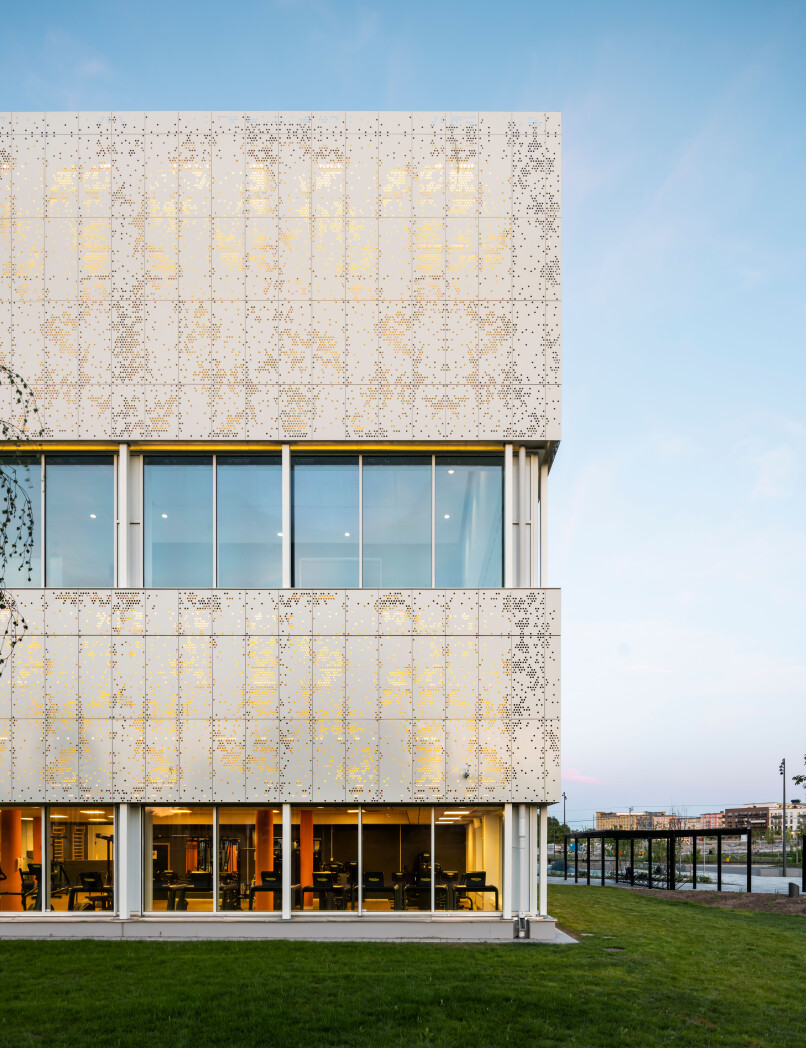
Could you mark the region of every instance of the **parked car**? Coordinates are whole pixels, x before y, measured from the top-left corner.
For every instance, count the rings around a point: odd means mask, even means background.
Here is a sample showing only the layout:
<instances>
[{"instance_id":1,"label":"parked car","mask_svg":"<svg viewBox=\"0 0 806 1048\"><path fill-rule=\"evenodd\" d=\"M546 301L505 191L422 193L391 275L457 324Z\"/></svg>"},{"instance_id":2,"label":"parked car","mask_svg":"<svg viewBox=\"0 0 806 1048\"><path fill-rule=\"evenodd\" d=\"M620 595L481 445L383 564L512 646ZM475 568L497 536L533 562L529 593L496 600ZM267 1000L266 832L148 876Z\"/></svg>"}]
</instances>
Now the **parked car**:
<instances>
[{"instance_id":1,"label":"parked car","mask_svg":"<svg viewBox=\"0 0 806 1048\"><path fill-rule=\"evenodd\" d=\"M570 874L574 874L574 866L570 863L563 859L558 859L551 864L548 869L549 874L556 873L563 874L567 872Z\"/></svg>"}]
</instances>

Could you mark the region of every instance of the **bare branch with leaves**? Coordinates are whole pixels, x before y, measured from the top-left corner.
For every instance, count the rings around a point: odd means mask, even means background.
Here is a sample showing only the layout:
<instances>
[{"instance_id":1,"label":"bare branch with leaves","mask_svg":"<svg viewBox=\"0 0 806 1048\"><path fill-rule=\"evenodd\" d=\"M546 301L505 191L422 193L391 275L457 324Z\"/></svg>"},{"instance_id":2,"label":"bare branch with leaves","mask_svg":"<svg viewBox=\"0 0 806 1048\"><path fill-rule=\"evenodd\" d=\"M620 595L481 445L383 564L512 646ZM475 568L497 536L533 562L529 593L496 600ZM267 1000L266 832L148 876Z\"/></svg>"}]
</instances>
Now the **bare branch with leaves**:
<instances>
[{"instance_id":1,"label":"bare branch with leaves","mask_svg":"<svg viewBox=\"0 0 806 1048\"><path fill-rule=\"evenodd\" d=\"M24 378L5 365L0 364L0 388L5 387L11 391L11 419L0 419L0 437L2 444L0 463L0 624L3 631L0 640L0 676L17 645L28 629L28 625L15 597L7 588L7 577L10 565L16 567L21 575L32 581L32 557L36 542L34 509L26 481L26 472L30 467L26 461L24 450L27 442L42 435L43 429L33 391Z\"/></svg>"}]
</instances>

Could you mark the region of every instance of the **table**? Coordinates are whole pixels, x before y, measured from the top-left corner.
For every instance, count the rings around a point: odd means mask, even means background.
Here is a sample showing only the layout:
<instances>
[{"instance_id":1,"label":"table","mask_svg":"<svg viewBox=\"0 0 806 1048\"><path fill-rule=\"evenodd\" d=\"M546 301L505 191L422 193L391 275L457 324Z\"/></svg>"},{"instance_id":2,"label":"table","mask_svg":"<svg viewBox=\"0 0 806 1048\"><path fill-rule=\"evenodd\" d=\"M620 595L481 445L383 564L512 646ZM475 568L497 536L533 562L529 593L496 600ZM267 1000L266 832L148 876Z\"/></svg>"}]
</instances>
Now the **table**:
<instances>
[{"instance_id":1,"label":"table","mask_svg":"<svg viewBox=\"0 0 806 1048\"><path fill-rule=\"evenodd\" d=\"M497 887L492 885L479 886L473 885L467 885L459 883L453 883L448 885L448 908L452 910L459 909L458 903L461 898L467 895L475 893L493 892L495 896L495 911L499 910L499 892Z\"/></svg>"}]
</instances>

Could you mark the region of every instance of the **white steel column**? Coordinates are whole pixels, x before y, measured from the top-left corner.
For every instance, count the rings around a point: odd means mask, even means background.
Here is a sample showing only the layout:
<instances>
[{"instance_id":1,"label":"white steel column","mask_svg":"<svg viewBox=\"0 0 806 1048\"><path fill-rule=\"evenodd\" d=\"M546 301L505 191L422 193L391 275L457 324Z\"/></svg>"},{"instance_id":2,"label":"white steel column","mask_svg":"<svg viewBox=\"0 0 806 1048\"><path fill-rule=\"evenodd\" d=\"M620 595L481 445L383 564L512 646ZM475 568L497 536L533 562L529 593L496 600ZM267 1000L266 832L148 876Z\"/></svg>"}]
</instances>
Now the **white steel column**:
<instances>
[{"instance_id":1,"label":"white steel column","mask_svg":"<svg viewBox=\"0 0 806 1048\"><path fill-rule=\"evenodd\" d=\"M281 456L282 541L281 580L282 588L291 588L291 497L290 448L289 444L283 444Z\"/></svg>"},{"instance_id":2,"label":"white steel column","mask_svg":"<svg viewBox=\"0 0 806 1048\"><path fill-rule=\"evenodd\" d=\"M527 522L531 519L528 503L528 480L526 446L520 445L518 454L519 506L518 510L519 534L519 577L516 584L525 587L529 587L529 549L528 540L529 532Z\"/></svg>"},{"instance_id":3,"label":"white steel column","mask_svg":"<svg viewBox=\"0 0 806 1048\"><path fill-rule=\"evenodd\" d=\"M505 803L504 808L504 846L503 850L504 858L503 901L503 919L512 919L513 861L513 829L512 825L513 807L512 803Z\"/></svg>"},{"instance_id":4,"label":"white steel column","mask_svg":"<svg viewBox=\"0 0 806 1048\"><path fill-rule=\"evenodd\" d=\"M546 454L541 457L540 469L540 587L545 589L548 585L547 576L548 507L548 464Z\"/></svg>"},{"instance_id":5,"label":"white steel column","mask_svg":"<svg viewBox=\"0 0 806 1048\"><path fill-rule=\"evenodd\" d=\"M528 835L527 804L520 804L518 813L519 833L519 881L518 904L518 916L528 912L529 904L529 856Z\"/></svg>"},{"instance_id":6,"label":"white steel column","mask_svg":"<svg viewBox=\"0 0 806 1048\"><path fill-rule=\"evenodd\" d=\"M504 451L504 587L511 587L513 582L513 444L506 444Z\"/></svg>"},{"instance_id":7,"label":"white steel column","mask_svg":"<svg viewBox=\"0 0 806 1048\"><path fill-rule=\"evenodd\" d=\"M541 916L547 916L547 874L548 860L547 837L548 826L547 822L548 816L548 808L547 804L542 804L539 809L540 827L539 860L539 894L538 911Z\"/></svg>"},{"instance_id":8,"label":"white steel column","mask_svg":"<svg viewBox=\"0 0 806 1048\"><path fill-rule=\"evenodd\" d=\"M538 834L539 816L538 805L529 805L529 880L528 903L528 913L533 914L538 913L538 861L539 841Z\"/></svg>"},{"instance_id":9,"label":"white steel column","mask_svg":"<svg viewBox=\"0 0 806 1048\"><path fill-rule=\"evenodd\" d=\"M291 829L291 809L290 804L284 803L282 807L282 825L283 829L282 840L282 919L290 919L291 913L291 900L290 896L291 886L291 870L292 852Z\"/></svg>"},{"instance_id":10,"label":"white steel column","mask_svg":"<svg viewBox=\"0 0 806 1048\"><path fill-rule=\"evenodd\" d=\"M129 560L129 445L122 442L119 446L117 469L117 587L126 588L130 585Z\"/></svg>"},{"instance_id":11,"label":"white steel column","mask_svg":"<svg viewBox=\"0 0 806 1048\"><path fill-rule=\"evenodd\" d=\"M123 919L128 919L131 912L128 893L129 887L128 870L129 854L129 804L122 803L118 806L117 821L113 843L114 867L116 874L115 897L118 916Z\"/></svg>"}]
</instances>

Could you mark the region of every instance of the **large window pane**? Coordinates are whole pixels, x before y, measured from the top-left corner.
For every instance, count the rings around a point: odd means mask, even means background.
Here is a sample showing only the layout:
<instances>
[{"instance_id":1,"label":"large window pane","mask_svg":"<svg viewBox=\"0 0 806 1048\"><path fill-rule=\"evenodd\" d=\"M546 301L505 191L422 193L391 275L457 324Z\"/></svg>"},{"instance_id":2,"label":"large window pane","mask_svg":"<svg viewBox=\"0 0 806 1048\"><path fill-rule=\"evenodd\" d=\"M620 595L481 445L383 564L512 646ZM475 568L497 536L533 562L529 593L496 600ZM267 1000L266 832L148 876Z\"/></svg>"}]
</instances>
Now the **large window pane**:
<instances>
[{"instance_id":1,"label":"large window pane","mask_svg":"<svg viewBox=\"0 0 806 1048\"><path fill-rule=\"evenodd\" d=\"M41 565L41 456L20 456L0 458L0 500L3 510L12 514L6 529L7 543L0 553L2 559L3 584L9 588L38 587L42 584ZM30 553L26 555L25 548L30 543Z\"/></svg>"},{"instance_id":2,"label":"large window pane","mask_svg":"<svg viewBox=\"0 0 806 1048\"><path fill-rule=\"evenodd\" d=\"M502 517L503 513L503 459L498 456L467 456L461 457L437 456L435 485L435 578L437 587L501 587L503 579Z\"/></svg>"},{"instance_id":3,"label":"large window pane","mask_svg":"<svg viewBox=\"0 0 806 1048\"><path fill-rule=\"evenodd\" d=\"M213 807L146 807L144 822L144 864L145 910L194 911L211 911L213 907Z\"/></svg>"},{"instance_id":4,"label":"large window pane","mask_svg":"<svg viewBox=\"0 0 806 1048\"><path fill-rule=\"evenodd\" d=\"M363 503L363 585L367 587L390 588L399 587L422 588L431 586L431 456L364 456L362 485Z\"/></svg>"},{"instance_id":5,"label":"large window pane","mask_svg":"<svg viewBox=\"0 0 806 1048\"><path fill-rule=\"evenodd\" d=\"M503 881L502 870L503 807L459 805L435 809L435 828L434 865L437 886L436 905L438 909L473 911L500 911Z\"/></svg>"},{"instance_id":6,"label":"large window pane","mask_svg":"<svg viewBox=\"0 0 806 1048\"><path fill-rule=\"evenodd\" d=\"M281 456L219 456L217 460L217 585L221 587L279 587L281 583L282 519L281 496Z\"/></svg>"},{"instance_id":7,"label":"large window pane","mask_svg":"<svg viewBox=\"0 0 806 1048\"><path fill-rule=\"evenodd\" d=\"M295 456L292 467L293 586L304 588L356 587L359 581L358 560L358 456L321 456Z\"/></svg>"},{"instance_id":8,"label":"large window pane","mask_svg":"<svg viewBox=\"0 0 806 1048\"><path fill-rule=\"evenodd\" d=\"M112 915L115 909L114 888L114 810L110 806L87 804L85 808L69 807L53 807L48 810L48 830L50 862L47 907L55 911L95 911Z\"/></svg>"},{"instance_id":9,"label":"large window pane","mask_svg":"<svg viewBox=\"0 0 806 1048\"><path fill-rule=\"evenodd\" d=\"M282 816L280 807L256 807L235 806L219 808L219 909L226 910L280 911L282 907Z\"/></svg>"},{"instance_id":10,"label":"large window pane","mask_svg":"<svg viewBox=\"0 0 806 1048\"><path fill-rule=\"evenodd\" d=\"M47 456L46 464L46 585L53 587L97 586L105 587L114 585L114 461L112 456L87 456Z\"/></svg>"},{"instance_id":11,"label":"large window pane","mask_svg":"<svg viewBox=\"0 0 806 1048\"><path fill-rule=\"evenodd\" d=\"M430 872L431 826L431 807L423 805L414 807L392 806L369 806L362 809L363 912L381 911L431 910Z\"/></svg>"},{"instance_id":12,"label":"large window pane","mask_svg":"<svg viewBox=\"0 0 806 1048\"><path fill-rule=\"evenodd\" d=\"M292 909L311 911L353 910L357 908L358 858L358 809L333 806L291 808L292 833Z\"/></svg>"},{"instance_id":13,"label":"large window pane","mask_svg":"<svg viewBox=\"0 0 806 1048\"><path fill-rule=\"evenodd\" d=\"M159 587L210 587L213 583L213 521L212 458L208 456L189 456L150 456L145 459L144 497L145 543L145 585Z\"/></svg>"},{"instance_id":14,"label":"large window pane","mask_svg":"<svg viewBox=\"0 0 806 1048\"><path fill-rule=\"evenodd\" d=\"M3 914L41 909L42 858L41 807L15 807L5 806L0 808L0 870L5 877L0 882L0 910Z\"/></svg>"}]
</instances>

